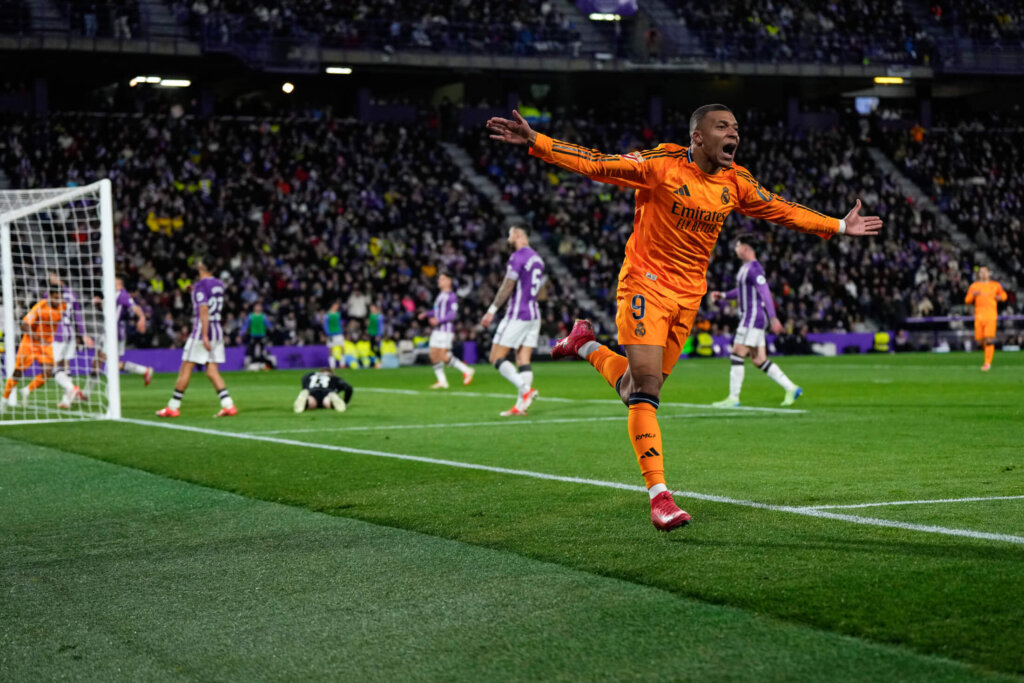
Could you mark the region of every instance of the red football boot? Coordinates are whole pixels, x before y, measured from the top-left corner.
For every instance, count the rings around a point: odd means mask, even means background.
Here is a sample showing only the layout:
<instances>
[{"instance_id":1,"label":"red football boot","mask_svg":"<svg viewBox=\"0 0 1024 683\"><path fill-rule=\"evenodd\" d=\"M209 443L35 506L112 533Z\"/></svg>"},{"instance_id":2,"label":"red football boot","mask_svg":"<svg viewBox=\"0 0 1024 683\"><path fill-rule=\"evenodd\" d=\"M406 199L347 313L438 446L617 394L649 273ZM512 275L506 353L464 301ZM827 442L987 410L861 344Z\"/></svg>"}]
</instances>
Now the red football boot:
<instances>
[{"instance_id":1,"label":"red football boot","mask_svg":"<svg viewBox=\"0 0 1024 683\"><path fill-rule=\"evenodd\" d=\"M667 532L679 527L684 526L689 523L691 519L689 514L678 507L674 502L672 495L667 491L663 491L651 499L651 520L656 529Z\"/></svg>"},{"instance_id":2,"label":"red football boot","mask_svg":"<svg viewBox=\"0 0 1024 683\"><path fill-rule=\"evenodd\" d=\"M587 342L592 341L596 341L591 323L587 320L583 319L577 319L569 335L556 343L551 350L551 355L552 359L568 358L577 358L580 347Z\"/></svg>"}]
</instances>

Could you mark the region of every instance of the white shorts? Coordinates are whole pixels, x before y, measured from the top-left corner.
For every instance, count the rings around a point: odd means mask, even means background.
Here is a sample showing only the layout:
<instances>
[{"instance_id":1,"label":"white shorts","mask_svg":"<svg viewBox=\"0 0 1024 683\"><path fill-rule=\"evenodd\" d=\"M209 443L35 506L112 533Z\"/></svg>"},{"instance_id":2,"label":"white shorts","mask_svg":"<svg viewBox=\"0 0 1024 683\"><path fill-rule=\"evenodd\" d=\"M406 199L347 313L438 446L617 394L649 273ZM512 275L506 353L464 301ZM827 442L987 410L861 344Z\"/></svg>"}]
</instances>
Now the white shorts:
<instances>
[{"instance_id":1,"label":"white shorts","mask_svg":"<svg viewBox=\"0 0 1024 683\"><path fill-rule=\"evenodd\" d=\"M533 348L537 348L540 328L540 320L520 320L505 318L500 322L493 340L493 344L499 345L515 349L525 346Z\"/></svg>"},{"instance_id":2,"label":"white shorts","mask_svg":"<svg viewBox=\"0 0 1024 683\"><path fill-rule=\"evenodd\" d=\"M56 364L66 360L70 361L76 356L76 344L74 338L70 338L63 341L54 341L52 344L53 359Z\"/></svg>"},{"instance_id":3,"label":"white shorts","mask_svg":"<svg viewBox=\"0 0 1024 683\"><path fill-rule=\"evenodd\" d=\"M126 341L123 339L119 339L117 343L117 347L118 359L124 356L126 348ZM101 336L95 341L95 349L99 352L105 353L105 338Z\"/></svg>"},{"instance_id":4,"label":"white shorts","mask_svg":"<svg viewBox=\"0 0 1024 683\"><path fill-rule=\"evenodd\" d=\"M757 348L765 345L765 330L760 328L752 327L738 327L733 341L733 345L740 345Z\"/></svg>"},{"instance_id":5,"label":"white shorts","mask_svg":"<svg viewBox=\"0 0 1024 683\"><path fill-rule=\"evenodd\" d=\"M434 329L432 332L429 339L429 347L433 348L450 349L452 348L454 333L452 332L446 332Z\"/></svg>"},{"instance_id":6,"label":"white shorts","mask_svg":"<svg viewBox=\"0 0 1024 683\"><path fill-rule=\"evenodd\" d=\"M344 347L345 339L344 335L335 335L328 337L327 348L332 349L335 347Z\"/></svg>"},{"instance_id":7,"label":"white shorts","mask_svg":"<svg viewBox=\"0 0 1024 683\"><path fill-rule=\"evenodd\" d=\"M208 363L223 364L225 361L225 348L222 340L216 341L211 341L211 350L207 352L201 340L189 337L184 347L182 360L198 364L204 365Z\"/></svg>"}]
</instances>

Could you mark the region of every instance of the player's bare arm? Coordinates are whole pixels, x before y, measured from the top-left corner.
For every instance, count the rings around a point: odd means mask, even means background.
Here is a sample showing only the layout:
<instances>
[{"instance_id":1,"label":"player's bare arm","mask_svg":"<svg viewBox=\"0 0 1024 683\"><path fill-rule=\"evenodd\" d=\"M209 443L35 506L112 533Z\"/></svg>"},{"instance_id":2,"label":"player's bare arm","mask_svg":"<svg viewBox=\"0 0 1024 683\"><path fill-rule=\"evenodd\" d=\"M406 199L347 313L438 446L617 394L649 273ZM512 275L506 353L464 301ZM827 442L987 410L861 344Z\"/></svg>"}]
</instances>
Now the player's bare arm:
<instances>
[{"instance_id":1,"label":"player's bare arm","mask_svg":"<svg viewBox=\"0 0 1024 683\"><path fill-rule=\"evenodd\" d=\"M204 347L207 351L210 351L212 347L209 338L209 306L203 303L200 307L201 333L202 342Z\"/></svg>"},{"instance_id":2,"label":"player's bare arm","mask_svg":"<svg viewBox=\"0 0 1024 683\"><path fill-rule=\"evenodd\" d=\"M137 319L136 326L137 332L141 334L145 332L147 319L143 309L137 304L132 306L132 310Z\"/></svg>"},{"instance_id":3,"label":"player's bare arm","mask_svg":"<svg viewBox=\"0 0 1024 683\"><path fill-rule=\"evenodd\" d=\"M501 308L511 295L515 287L516 281L509 278L505 278L487 312L481 320L481 325L486 328L490 326L494 319L497 310Z\"/></svg>"}]
</instances>

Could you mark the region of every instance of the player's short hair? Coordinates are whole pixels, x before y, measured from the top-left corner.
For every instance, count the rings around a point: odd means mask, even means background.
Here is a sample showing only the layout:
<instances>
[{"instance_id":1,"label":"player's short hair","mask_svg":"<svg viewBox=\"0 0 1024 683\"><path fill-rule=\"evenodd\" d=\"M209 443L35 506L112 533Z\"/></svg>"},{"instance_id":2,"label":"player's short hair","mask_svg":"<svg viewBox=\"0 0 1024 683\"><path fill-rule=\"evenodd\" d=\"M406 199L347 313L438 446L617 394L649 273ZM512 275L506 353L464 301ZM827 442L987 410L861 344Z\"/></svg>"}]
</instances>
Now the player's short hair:
<instances>
[{"instance_id":1,"label":"player's short hair","mask_svg":"<svg viewBox=\"0 0 1024 683\"><path fill-rule=\"evenodd\" d=\"M527 229L523 226L518 224L514 224L510 226L510 229L521 233L525 237L529 238L529 233Z\"/></svg>"},{"instance_id":2,"label":"player's short hair","mask_svg":"<svg viewBox=\"0 0 1024 683\"><path fill-rule=\"evenodd\" d=\"M202 268L207 271L213 273L213 260L207 255L195 255L193 262L193 266L196 268Z\"/></svg>"},{"instance_id":3,"label":"player's short hair","mask_svg":"<svg viewBox=\"0 0 1024 683\"><path fill-rule=\"evenodd\" d=\"M438 272L438 276L444 276L449 278L450 279L454 279L453 275L451 271L447 269L440 269Z\"/></svg>"},{"instance_id":4,"label":"player's short hair","mask_svg":"<svg viewBox=\"0 0 1024 683\"><path fill-rule=\"evenodd\" d=\"M736 242L748 246L756 253L760 247L760 242L753 234L742 234L736 237Z\"/></svg>"},{"instance_id":5,"label":"player's short hair","mask_svg":"<svg viewBox=\"0 0 1024 683\"><path fill-rule=\"evenodd\" d=\"M714 111L724 111L732 113L730 108L722 104L707 104L696 109L691 115L689 122L689 133L692 139L693 133L699 126L707 114Z\"/></svg>"}]
</instances>

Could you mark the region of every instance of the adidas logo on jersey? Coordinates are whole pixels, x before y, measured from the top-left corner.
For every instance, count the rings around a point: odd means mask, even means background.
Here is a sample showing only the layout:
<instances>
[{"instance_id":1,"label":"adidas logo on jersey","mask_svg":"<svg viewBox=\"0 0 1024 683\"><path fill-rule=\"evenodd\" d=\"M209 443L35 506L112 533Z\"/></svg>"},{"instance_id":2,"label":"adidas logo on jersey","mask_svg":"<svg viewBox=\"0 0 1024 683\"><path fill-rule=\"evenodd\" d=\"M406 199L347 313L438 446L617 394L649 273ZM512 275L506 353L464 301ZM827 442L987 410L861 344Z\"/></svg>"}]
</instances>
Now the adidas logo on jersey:
<instances>
[{"instance_id":1,"label":"adidas logo on jersey","mask_svg":"<svg viewBox=\"0 0 1024 683\"><path fill-rule=\"evenodd\" d=\"M685 196L689 197L691 194L687 186L683 184L683 186L674 191L673 194L681 196Z\"/></svg>"}]
</instances>

